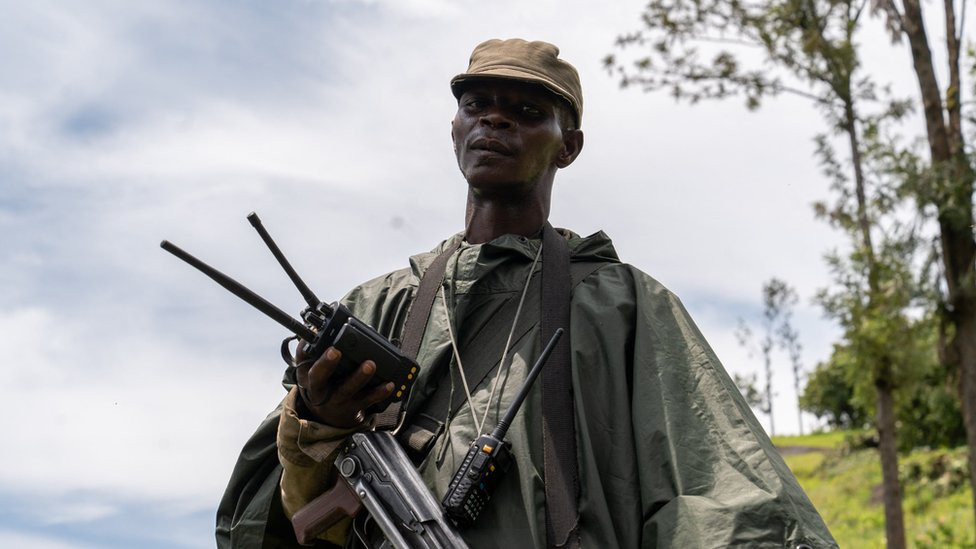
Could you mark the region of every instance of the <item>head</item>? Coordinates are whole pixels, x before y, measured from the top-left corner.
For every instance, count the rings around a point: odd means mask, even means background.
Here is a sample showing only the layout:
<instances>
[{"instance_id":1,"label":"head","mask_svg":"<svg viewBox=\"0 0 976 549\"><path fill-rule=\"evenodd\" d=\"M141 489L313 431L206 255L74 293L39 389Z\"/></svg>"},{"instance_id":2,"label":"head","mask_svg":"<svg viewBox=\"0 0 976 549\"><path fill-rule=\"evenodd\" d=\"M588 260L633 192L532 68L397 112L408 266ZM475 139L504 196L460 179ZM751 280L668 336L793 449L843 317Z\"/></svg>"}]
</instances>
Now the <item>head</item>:
<instances>
[{"instance_id":1,"label":"head","mask_svg":"<svg viewBox=\"0 0 976 549\"><path fill-rule=\"evenodd\" d=\"M472 54L468 71L452 79L451 88L458 101L458 111L452 123L452 137L459 166L473 193L522 193L544 190L547 196L556 171L571 164L582 149L583 135L579 127L582 110L582 95L577 72L572 66L558 58L558 49L550 43L514 40L490 40L479 45Z\"/></svg>"}]
</instances>

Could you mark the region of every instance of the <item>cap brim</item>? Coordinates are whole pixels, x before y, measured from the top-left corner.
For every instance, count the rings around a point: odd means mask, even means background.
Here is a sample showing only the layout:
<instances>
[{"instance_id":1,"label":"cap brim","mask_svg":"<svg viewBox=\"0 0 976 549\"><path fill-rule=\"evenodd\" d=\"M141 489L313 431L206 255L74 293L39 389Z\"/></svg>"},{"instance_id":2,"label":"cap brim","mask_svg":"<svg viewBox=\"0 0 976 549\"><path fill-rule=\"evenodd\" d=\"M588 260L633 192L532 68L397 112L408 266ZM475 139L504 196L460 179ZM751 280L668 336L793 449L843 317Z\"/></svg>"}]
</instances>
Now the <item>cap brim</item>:
<instances>
[{"instance_id":1,"label":"cap brim","mask_svg":"<svg viewBox=\"0 0 976 549\"><path fill-rule=\"evenodd\" d=\"M574 110L574 115L578 118L577 108L573 103L571 96L567 91L561 89L552 82L528 72L505 68L497 68L488 73L465 73L457 75L449 81L454 98L459 99L468 86L476 82L490 80L500 80L517 81L530 84L538 85L566 102Z\"/></svg>"}]
</instances>

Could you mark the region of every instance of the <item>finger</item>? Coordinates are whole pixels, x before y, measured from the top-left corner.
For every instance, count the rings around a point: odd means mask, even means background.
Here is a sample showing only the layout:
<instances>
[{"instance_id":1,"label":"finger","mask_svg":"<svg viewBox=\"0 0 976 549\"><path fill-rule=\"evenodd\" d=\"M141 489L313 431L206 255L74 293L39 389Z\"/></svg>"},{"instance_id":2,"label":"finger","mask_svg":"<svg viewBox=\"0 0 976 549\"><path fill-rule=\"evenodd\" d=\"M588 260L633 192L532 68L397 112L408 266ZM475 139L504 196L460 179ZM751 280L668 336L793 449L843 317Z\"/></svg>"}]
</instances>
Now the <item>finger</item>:
<instances>
[{"instance_id":1,"label":"finger","mask_svg":"<svg viewBox=\"0 0 976 549\"><path fill-rule=\"evenodd\" d=\"M294 362L297 364L301 363L305 358L304 350L306 346L306 342L301 339L297 339L295 353L293 354L294 358Z\"/></svg>"},{"instance_id":2,"label":"finger","mask_svg":"<svg viewBox=\"0 0 976 549\"><path fill-rule=\"evenodd\" d=\"M296 379L298 387L305 390L308 386L308 371L307 367L303 368L304 367L300 366L296 368Z\"/></svg>"},{"instance_id":3,"label":"finger","mask_svg":"<svg viewBox=\"0 0 976 549\"><path fill-rule=\"evenodd\" d=\"M376 363L370 360L366 360L348 378L341 386L337 392L345 397L349 397L357 394L369 383L376 371Z\"/></svg>"},{"instance_id":4,"label":"finger","mask_svg":"<svg viewBox=\"0 0 976 549\"><path fill-rule=\"evenodd\" d=\"M393 392L395 388L395 384L392 382L386 382L388 383L378 385L370 389L366 393L361 399L366 405L365 407L368 408L387 399Z\"/></svg>"},{"instance_id":5,"label":"finger","mask_svg":"<svg viewBox=\"0 0 976 549\"><path fill-rule=\"evenodd\" d=\"M307 387L308 377L308 372L312 361L305 360L303 350L305 344L304 340L297 339L297 344L295 352L291 355L293 356L292 363L296 369L296 378L298 386L301 388Z\"/></svg>"},{"instance_id":6,"label":"finger","mask_svg":"<svg viewBox=\"0 0 976 549\"><path fill-rule=\"evenodd\" d=\"M359 425L363 423L367 416L366 412L363 410L359 410L356 414L351 420L355 425Z\"/></svg>"},{"instance_id":7,"label":"finger","mask_svg":"<svg viewBox=\"0 0 976 549\"><path fill-rule=\"evenodd\" d=\"M296 379L298 387L304 390L309 387L309 372L312 366L313 362L312 360L305 360L295 364L296 372Z\"/></svg>"},{"instance_id":8,"label":"finger","mask_svg":"<svg viewBox=\"0 0 976 549\"><path fill-rule=\"evenodd\" d=\"M341 356L341 352L333 347L329 347L314 363L308 371L308 377L309 387L317 390L325 387L334 373L340 361Z\"/></svg>"}]
</instances>

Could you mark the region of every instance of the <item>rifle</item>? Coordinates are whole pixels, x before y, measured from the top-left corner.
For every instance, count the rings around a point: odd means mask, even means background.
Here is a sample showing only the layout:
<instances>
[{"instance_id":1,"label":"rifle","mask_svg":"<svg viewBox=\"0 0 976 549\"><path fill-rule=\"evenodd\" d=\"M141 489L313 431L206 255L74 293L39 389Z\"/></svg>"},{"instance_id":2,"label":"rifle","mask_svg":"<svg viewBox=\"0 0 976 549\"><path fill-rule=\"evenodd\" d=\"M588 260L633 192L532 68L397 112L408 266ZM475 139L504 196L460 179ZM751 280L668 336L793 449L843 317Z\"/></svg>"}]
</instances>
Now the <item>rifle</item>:
<instances>
[{"instance_id":1,"label":"rifle","mask_svg":"<svg viewBox=\"0 0 976 549\"><path fill-rule=\"evenodd\" d=\"M300 509L292 518L297 540L303 544L310 544L321 534L344 518L357 516L364 506L387 540L381 547L391 546L397 549L463 549L467 546L455 527L473 523L488 501L501 476L511 466L510 443L503 439L511 423L563 331L561 327L554 334L536 361L502 419L490 434L480 436L472 445L450 484L442 506L434 497L393 435L387 431L372 431L353 434L334 462L341 476L335 486Z\"/></svg>"},{"instance_id":2,"label":"rifle","mask_svg":"<svg viewBox=\"0 0 976 549\"><path fill-rule=\"evenodd\" d=\"M440 505L423 482L414 466L390 431L369 431L353 434L335 462L341 478L334 487L299 510L292 519L297 539L301 544L311 544L315 538L343 518L356 516L364 506L370 517L380 528L389 545L397 549L429 548L434 549L466 549L467 546L453 524L446 518Z\"/></svg>"}]
</instances>

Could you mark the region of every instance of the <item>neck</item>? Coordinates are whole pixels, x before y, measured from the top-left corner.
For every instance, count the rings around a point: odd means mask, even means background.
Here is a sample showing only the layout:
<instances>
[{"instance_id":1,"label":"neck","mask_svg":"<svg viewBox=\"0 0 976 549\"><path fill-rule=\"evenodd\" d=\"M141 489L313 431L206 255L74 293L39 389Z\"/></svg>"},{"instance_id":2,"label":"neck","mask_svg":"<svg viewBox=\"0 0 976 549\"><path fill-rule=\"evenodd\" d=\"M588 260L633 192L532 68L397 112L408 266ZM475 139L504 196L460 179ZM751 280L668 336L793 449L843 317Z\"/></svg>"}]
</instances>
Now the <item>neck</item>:
<instances>
[{"instance_id":1,"label":"neck","mask_svg":"<svg viewBox=\"0 0 976 549\"><path fill-rule=\"evenodd\" d=\"M506 234L512 234L530 237L538 234L548 218L550 207L549 193L527 196L520 200L500 199L482 196L469 187L465 224L465 237L468 242L474 244L484 243Z\"/></svg>"}]
</instances>

